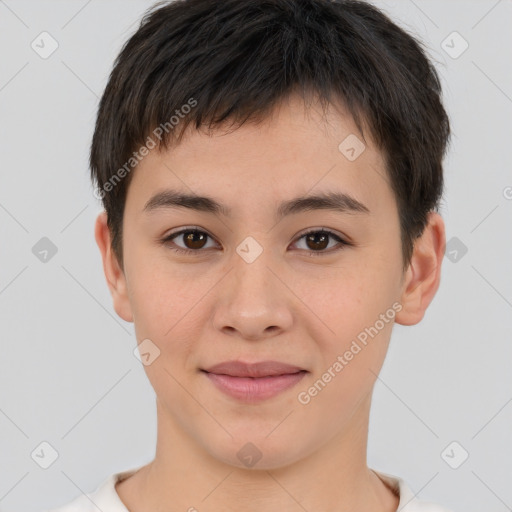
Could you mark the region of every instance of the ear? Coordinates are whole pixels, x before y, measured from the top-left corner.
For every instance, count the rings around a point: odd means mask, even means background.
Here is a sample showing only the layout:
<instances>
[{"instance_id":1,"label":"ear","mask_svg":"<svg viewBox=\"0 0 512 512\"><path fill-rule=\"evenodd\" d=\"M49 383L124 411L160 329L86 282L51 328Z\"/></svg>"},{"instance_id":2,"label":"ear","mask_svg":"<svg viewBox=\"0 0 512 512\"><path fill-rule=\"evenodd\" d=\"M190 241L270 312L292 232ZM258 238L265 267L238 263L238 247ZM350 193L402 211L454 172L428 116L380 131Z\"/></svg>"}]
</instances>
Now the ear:
<instances>
[{"instance_id":1,"label":"ear","mask_svg":"<svg viewBox=\"0 0 512 512\"><path fill-rule=\"evenodd\" d=\"M402 306L402 310L396 314L395 320L399 325L413 325L419 323L423 318L426 310L438 289L440 281L442 260L444 256L446 243L445 236L445 228L443 220L438 213L430 212L428 216L428 223L422 235L415 241L413 255L404 280L400 302Z\"/></svg>"},{"instance_id":2,"label":"ear","mask_svg":"<svg viewBox=\"0 0 512 512\"><path fill-rule=\"evenodd\" d=\"M116 312L122 319L128 322L133 322L133 316L130 303L128 296L125 275L119 264L117 259L112 250L110 231L107 224L107 213L104 211L98 215L95 225L95 236L96 242L100 250L103 262L103 266L104 272L113 301L113 305Z\"/></svg>"}]
</instances>

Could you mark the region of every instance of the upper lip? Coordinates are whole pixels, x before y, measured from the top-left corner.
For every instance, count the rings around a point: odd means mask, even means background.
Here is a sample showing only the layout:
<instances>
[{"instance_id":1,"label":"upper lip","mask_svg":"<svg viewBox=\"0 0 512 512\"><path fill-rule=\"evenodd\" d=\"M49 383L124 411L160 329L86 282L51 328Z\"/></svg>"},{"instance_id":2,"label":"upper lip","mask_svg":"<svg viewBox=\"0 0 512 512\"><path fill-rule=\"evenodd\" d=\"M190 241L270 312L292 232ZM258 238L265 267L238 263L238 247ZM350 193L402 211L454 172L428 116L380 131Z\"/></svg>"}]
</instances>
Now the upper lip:
<instances>
[{"instance_id":1,"label":"upper lip","mask_svg":"<svg viewBox=\"0 0 512 512\"><path fill-rule=\"evenodd\" d=\"M222 374L237 377L258 377L273 376L297 373L301 371L307 371L302 368L276 361L264 361L253 363L247 363L240 361L227 361L215 365L205 370L207 373Z\"/></svg>"}]
</instances>

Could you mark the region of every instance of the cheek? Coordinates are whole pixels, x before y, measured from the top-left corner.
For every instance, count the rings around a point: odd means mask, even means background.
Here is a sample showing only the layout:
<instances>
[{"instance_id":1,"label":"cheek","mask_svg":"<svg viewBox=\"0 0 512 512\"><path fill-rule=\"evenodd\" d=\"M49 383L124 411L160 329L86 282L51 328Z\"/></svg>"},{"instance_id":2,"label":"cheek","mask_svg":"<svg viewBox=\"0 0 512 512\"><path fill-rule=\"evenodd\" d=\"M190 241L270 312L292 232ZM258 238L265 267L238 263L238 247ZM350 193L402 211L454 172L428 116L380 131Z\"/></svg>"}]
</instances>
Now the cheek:
<instances>
[{"instance_id":1,"label":"cheek","mask_svg":"<svg viewBox=\"0 0 512 512\"><path fill-rule=\"evenodd\" d=\"M217 275L203 275L198 278L198 268L193 265L179 265L159 260L141 259L139 265L134 257L131 263L133 270L129 288L136 336L138 343L147 338L159 347L160 355L156 364L146 367L147 374L154 386L158 387L160 379L165 379L164 389L169 385L170 376L163 371L163 367L178 378L178 374L196 368L198 361L197 342L205 337L212 305L208 300L209 292L219 279Z\"/></svg>"},{"instance_id":2,"label":"cheek","mask_svg":"<svg viewBox=\"0 0 512 512\"><path fill-rule=\"evenodd\" d=\"M200 297L204 295L208 289L208 282L197 278L197 273L194 269L172 263L160 256L156 258L148 251L146 255L141 251L135 251L127 262L127 270L130 277L128 289L136 326L150 330L153 334L162 339L173 332L180 319L186 319L189 315L194 313L194 308Z\"/></svg>"},{"instance_id":3,"label":"cheek","mask_svg":"<svg viewBox=\"0 0 512 512\"><path fill-rule=\"evenodd\" d=\"M347 317L351 321L337 324L337 335L324 340L320 361L307 382L298 391L297 401L303 405L307 417L319 428L324 428L326 424L339 425L340 420L351 417L362 401L370 397L376 378L380 371L385 358L392 329L392 320L387 323L379 320L365 323L358 317Z\"/></svg>"},{"instance_id":4,"label":"cheek","mask_svg":"<svg viewBox=\"0 0 512 512\"><path fill-rule=\"evenodd\" d=\"M374 268L361 266L348 268L327 269L319 280L319 275L310 273L311 277L295 280L294 292L302 301L303 305L302 309L307 318L316 319L318 323L322 327L323 337L329 339L333 338L341 341L357 335L361 330L373 324L392 304L395 296L394 289L397 285L391 282L393 278L390 274Z\"/></svg>"},{"instance_id":5,"label":"cheek","mask_svg":"<svg viewBox=\"0 0 512 512\"><path fill-rule=\"evenodd\" d=\"M315 318L315 331L310 333L320 357L320 363L316 368L315 377L317 378L330 371L323 380L334 383L328 386L342 394L348 389L366 389L372 384L382 365L387 351L396 313L395 291L396 285L394 272L384 272L380 269L361 266L350 270L340 269L328 278L310 288L306 303L313 312L307 311L308 317ZM305 294L307 286L305 283L300 293Z\"/></svg>"},{"instance_id":6,"label":"cheek","mask_svg":"<svg viewBox=\"0 0 512 512\"><path fill-rule=\"evenodd\" d=\"M201 316L201 299L212 285L177 270L177 266L172 267L169 263L165 265L152 264L138 265L130 283L130 299L134 316L134 323L137 343L149 338L158 348L160 354L150 365L144 366L145 372L157 396L163 399L162 404L166 404L180 401L182 412L194 417L200 413L184 392L180 384L183 380L183 374L196 366L196 347L206 320ZM134 268L137 263L133 260Z\"/></svg>"}]
</instances>

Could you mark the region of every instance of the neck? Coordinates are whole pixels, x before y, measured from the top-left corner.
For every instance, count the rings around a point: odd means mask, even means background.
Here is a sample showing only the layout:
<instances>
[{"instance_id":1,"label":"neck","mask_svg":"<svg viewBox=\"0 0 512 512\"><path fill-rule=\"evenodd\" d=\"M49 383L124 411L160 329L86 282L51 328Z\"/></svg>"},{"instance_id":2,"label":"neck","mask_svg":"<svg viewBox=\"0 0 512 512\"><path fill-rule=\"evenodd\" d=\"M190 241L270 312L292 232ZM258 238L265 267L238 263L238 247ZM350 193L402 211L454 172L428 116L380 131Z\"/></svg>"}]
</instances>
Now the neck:
<instances>
[{"instance_id":1,"label":"neck","mask_svg":"<svg viewBox=\"0 0 512 512\"><path fill-rule=\"evenodd\" d=\"M244 510L248 512L275 512L307 510L322 510L329 512L360 510L375 512L396 512L398 505L398 499L366 464L368 425L371 396L370 394L342 431L324 443L320 449L294 462L271 469L239 468L214 458L182 429L170 417L157 401L158 433L155 459L131 477L116 486L116 490L130 512L164 508L176 510L225 511Z\"/></svg>"}]
</instances>

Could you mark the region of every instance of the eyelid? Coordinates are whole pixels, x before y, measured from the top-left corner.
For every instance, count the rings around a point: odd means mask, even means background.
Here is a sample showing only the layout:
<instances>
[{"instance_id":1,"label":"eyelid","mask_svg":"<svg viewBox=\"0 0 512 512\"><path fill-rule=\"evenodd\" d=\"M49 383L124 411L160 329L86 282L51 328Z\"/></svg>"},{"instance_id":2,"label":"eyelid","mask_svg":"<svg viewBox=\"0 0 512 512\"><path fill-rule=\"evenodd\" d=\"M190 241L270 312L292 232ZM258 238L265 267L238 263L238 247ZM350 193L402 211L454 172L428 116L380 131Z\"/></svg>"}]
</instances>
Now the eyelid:
<instances>
[{"instance_id":1,"label":"eyelid","mask_svg":"<svg viewBox=\"0 0 512 512\"><path fill-rule=\"evenodd\" d=\"M168 232L163 238L169 238L176 235L181 234L184 232L195 231L201 232L206 234L212 238L216 238L214 237L209 232L209 231L199 226L195 225L191 225L189 226L183 226L179 228L178 229L177 227L175 231Z\"/></svg>"},{"instance_id":2,"label":"eyelid","mask_svg":"<svg viewBox=\"0 0 512 512\"><path fill-rule=\"evenodd\" d=\"M348 239L343 235L332 229L325 227L322 226L318 227L308 228L297 235L295 241L309 234L314 233L323 232L338 238L345 243L349 243Z\"/></svg>"}]
</instances>

